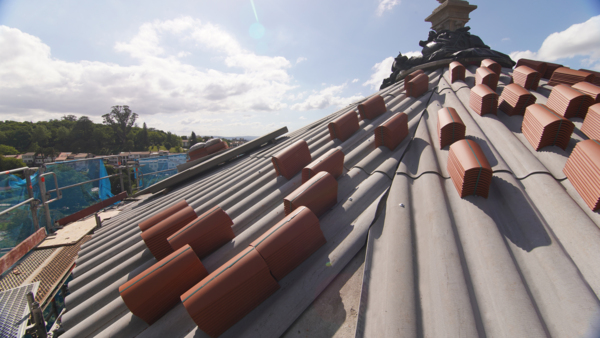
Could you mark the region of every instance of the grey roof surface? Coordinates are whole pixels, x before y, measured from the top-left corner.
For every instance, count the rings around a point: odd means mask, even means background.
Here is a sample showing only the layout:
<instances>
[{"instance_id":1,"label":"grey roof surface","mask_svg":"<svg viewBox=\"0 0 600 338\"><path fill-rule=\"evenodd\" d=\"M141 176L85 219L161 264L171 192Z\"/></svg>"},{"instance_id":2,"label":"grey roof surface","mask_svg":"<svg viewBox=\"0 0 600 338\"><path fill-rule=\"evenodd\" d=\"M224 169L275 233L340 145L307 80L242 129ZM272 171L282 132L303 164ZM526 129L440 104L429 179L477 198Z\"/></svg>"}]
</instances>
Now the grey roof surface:
<instances>
[{"instance_id":1,"label":"grey roof surface","mask_svg":"<svg viewBox=\"0 0 600 338\"><path fill-rule=\"evenodd\" d=\"M235 239L201 261L210 273L235 255L285 216L282 199L301 185L301 173L290 180L276 175L269 157L301 138L308 143L313 160L335 147L345 152L344 173L338 180L338 203L319 219L327 243L279 282L281 288L221 336L226 337L276 337L282 335L366 243L367 247L356 335L361 337L414 336L443 337L464 336L532 337L537 336L572 337L591 334L592 325L600 325L600 216L589 209L561 171L576 142L587 139L579 130L582 119L572 119L577 127L566 151L551 146L536 152L519 131L523 116L491 115L480 116L467 106L476 66L467 67L467 79L450 84L447 66L428 72L430 90L419 98L406 98L402 81L377 93L384 98L389 111L374 120L360 120L360 129L347 141L330 140L327 123L356 107L358 102L296 131L284 135L275 142L186 181L182 185L132 205L107 222L82 249L66 301L68 311L63 315L64 337L208 337L194 324L181 303L151 326L130 313L118 293L118 286L157 262L141 240L138 223L184 198L199 216L217 204L232 217ZM494 171L489 197L459 197L446 170L448 148L439 150L436 127L437 111L443 107L454 107L466 125L467 137L480 145ZM399 111L408 114L409 136L393 151L375 146L373 129ZM544 79L535 94L539 104L546 101L551 89ZM510 69L503 69L497 93L510 81Z\"/></svg>"}]
</instances>

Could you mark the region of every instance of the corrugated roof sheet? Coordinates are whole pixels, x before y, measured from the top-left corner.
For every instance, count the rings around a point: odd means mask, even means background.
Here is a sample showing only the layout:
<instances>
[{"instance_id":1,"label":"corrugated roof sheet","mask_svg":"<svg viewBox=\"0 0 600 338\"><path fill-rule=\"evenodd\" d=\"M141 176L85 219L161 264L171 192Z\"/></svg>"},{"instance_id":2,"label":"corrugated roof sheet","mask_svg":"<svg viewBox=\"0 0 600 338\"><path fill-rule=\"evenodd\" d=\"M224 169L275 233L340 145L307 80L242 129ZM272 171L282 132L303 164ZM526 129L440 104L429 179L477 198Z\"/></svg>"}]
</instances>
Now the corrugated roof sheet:
<instances>
[{"instance_id":1,"label":"corrugated roof sheet","mask_svg":"<svg viewBox=\"0 0 600 338\"><path fill-rule=\"evenodd\" d=\"M327 243L278 282L280 288L224 333L221 337L277 337L284 332L367 242L357 336L487 336L520 337L540 336L573 337L592 332L600 317L600 216L590 210L561 170L576 143L587 138L580 130L583 119L574 117L575 130L565 151L553 145L536 152L521 132L522 115L509 116L502 112L481 116L469 106L470 90L475 84L476 66L467 66L465 81L451 82L448 66L425 72L429 78L429 90L418 98L406 97L402 81L379 92L389 109L382 115L360 121L360 129L343 142L338 139L331 140L327 124L357 107L357 103L278 139L274 144L243 156L174 189L138 203L111 219L80 252L63 321L66 331L64 337L106 336L119 337L206 337L180 303L150 326L130 313L118 294L118 287L157 262L141 240L138 223L184 199L200 215L218 205L232 218L235 238L201 261L211 274L285 217L283 199L302 184L300 172L289 180L276 174L270 157L299 140L307 142L313 161L335 147L344 153L344 174L338 178L337 204L318 219ZM493 172L488 198L458 195L448 173L448 147L440 149L437 134L437 112L444 107L454 108L466 127L466 139L479 145ZM374 129L398 112L407 113L409 134L393 152L386 147L375 148ZM539 104L545 104L552 89L543 79L533 93ZM502 69L496 93L500 94L510 80L511 69Z\"/></svg>"}]
</instances>

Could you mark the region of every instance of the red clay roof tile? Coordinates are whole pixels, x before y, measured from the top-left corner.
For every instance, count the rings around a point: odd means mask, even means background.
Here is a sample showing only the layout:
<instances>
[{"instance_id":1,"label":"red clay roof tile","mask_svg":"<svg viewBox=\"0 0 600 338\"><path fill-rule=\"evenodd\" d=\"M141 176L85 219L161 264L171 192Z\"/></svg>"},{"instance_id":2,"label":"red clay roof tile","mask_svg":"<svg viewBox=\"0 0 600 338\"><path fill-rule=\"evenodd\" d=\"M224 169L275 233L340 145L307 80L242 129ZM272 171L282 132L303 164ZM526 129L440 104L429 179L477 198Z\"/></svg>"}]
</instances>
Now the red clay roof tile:
<instances>
[{"instance_id":1,"label":"red clay roof tile","mask_svg":"<svg viewBox=\"0 0 600 338\"><path fill-rule=\"evenodd\" d=\"M161 260L119 287L120 295L130 311L150 325L161 317L180 301L180 295L207 276L207 271L190 246L184 246Z\"/></svg>"},{"instance_id":2,"label":"red clay roof tile","mask_svg":"<svg viewBox=\"0 0 600 338\"><path fill-rule=\"evenodd\" d=\"M535 103L537 100L535 96L518 84L513 83L506 86L503 90L499 100L498 108L508 115L510 116L517 115L522 115L525 113L525 109L530 105Z\"/></svg>"},{"instance_id":3,"label":"red clay roof tile","mask_svg":"<svg viewBox=\"0 0 600 338\"><path fill-rule=\"evenodd\" d=\"M344 153L338 149L331 149L323 155L302 169L302 183L305 183L313 177L318 173L324 171L329 173L336 179L343 174Z\"/></svg>"},{"instance_id":4,"label":"red clay roof tile","mask_svg":"<svg viewBox=\"0 0 600 338\"><path fill-rule=\"evenodd\" d=\"M438 119L437 124L439 144L440 144L440 149L452 144L457 141L465 138L466 128L462 120L453 107L449 107L438 110Z\"/></svg>"},{"instance_id":5,"label":"red clay roof tile","mask_svg":"<svg viewBox=\"0 0 600 338\"><path fill-rule=\"evenodd\" d=\"M596 140L585 140L578 143L569 157L563 171L571 183L590 209L594 211L600 209L600 143Z\"/></svg>"},{"instance_id":6,"label":"red clay roof tile","mask_svg":"<svg viewBox=\"0 0 600 338\"><path fill-rule=\"evenodd\" d=\"M272 162L278 175L284 176L288 180L294 177L297 173L301 171L303 167L310 163L312 160L308 144L303 140L298 140L298 141L284 149L272 157Z\"/></svg>"},{"instance_id":7,"label":"red clay roof tile","mask_svg":"<svg viewBox=\"0 0 600 338\"><path fill-rule=\"evenodd\" d=\"M600 140L600 102L589 107L588 111L582 125L581 130L585 135L592 139Z\"/></svg>"},{"instance_id":8,"label":"red clay roof tile","mask_svg":"<svg viewBox=\"0 0 600 338\"><path fill-rule=\"evenodd\" d=\"M465 79L466 68L460 63L456 61L450 63L449 67L451 80L451 84L459 80L464 81Z\"/></svg>"},{"instance_id":9,"label":"red clay roof tile","mask_svg":"<svg viewBox=\"0 0 600 338\"><path fill-rule=\"evenodd\" d=\"M358 110L362 120L369 119L371 120L384 113L388 110L387 109L384 99L379 95L375 95L363 103L358 105Z\"/></svg>"},{"instance_id":10,"label":"red clay roof tile","mask_svg":"<svg viewBox=\"0 0 600 338\"><path fill-rule=\"evenodd\" d=\"M540 78L540 73L529 67L525 66L521 66L514 69L513 78L514 83L518 84L524 88L528 90L537 90L539 83Z\"/></svg>"},{"instance_id":11,"label":"red clay roof tile","mask_svg":"<svg viewBox=\"0 0 600 338\"><path fill-rule=\"evenodd\" d=\"M337 197L338 183L332 175L326 172L320 172L303 184L290 194L284 198L284 208L287 215L300 206L305 206L311 210L318 218L337 203Z\"/></svg>"},{"instance_id":12,"label":"red clay roof tile","mask_svg":"<svg viewBox=\"0 0 600 338\"><path fill-rule=\"evenodd\" d=\"M182 200L170 207L158 213L144 221L139 223L138 225L141 231L144 231L150 228L165 219L177 212L187 207L188 207L188 203L184 200Z\"/></svg>"},{"instance_id":13,"label":"red clay roof tile","mask_svg":"<svg viewBox=\"0 0 600 338\"><path fill-rule=\"evenodd\" d=\"M563 84L557 84L552 90L546 104L548 108L549 108L565 118L580 117L584 118L589 107L594 104L594 100L591 97L568 86Z\"/></svg>"},{"instance_id":14,"label":"red clay roof tile","mask_svg":"<svg viewBox=\"0 0 600 338\"><path fill-rule=\"evenodd\" d=\"M485 67L490 69L491 70L497 75L499 76L501 72L501 68L503 68L498 63L490 59L485 59L481 61L481 67Z\"/></svg>"},{"instance_id":15,"label":"red clay roof tile","mask_svg":"<svg viewBox=\"0 0 600 338\"><path fill-rule=\"evenodd\" d=\"M188 206L165 219L146 231L142 232L141 236L149 250L158 261L172 253L173 251L167 240L167 238L193 220L197 218L197 216L193 208Z\"/></svg>"},{"instance_id":16,"label":"red clay roof tile","mask_svg":"<svg viewBox=\"0 0 600 338\"><path fill-rule=\"evenodd\" d=\"M295 210L249 245L255 247L268 265L272 275L279 281L311 255L319 248L325 244L326 240L321 230L318 218L309 208L301 206Z\"/></svg>"},{"instance_id":17,"label":"red clay roof tile","mask_svg":"<svg viewBox=\"0 0 600 338\"><path fill-rule=\"evenodd\" d=\"M407 83L405 82L406 95L409 97L418 97L422 95L427 92L429 83L429 79L427 75L423 73L418 75L412 79Z\"/></svg>"},{"instance_id":18,"label":"red clay roof tile","mask_svg":"<svg viewBox=\"0 0 600 338\"><path fill-rule=\"evenodd\" d=\"M570 121L543 105L535 104L527 107L522 126L522 130L523 134L536 151L547 146L555 145L564 150L568 145L572 133L574 129L574 124Z\"/></svg>"},{"instance_id":19,"label":"red clay roof tile","mask_svg":"<svg viewBox=\"0 0 600 338\"><path fill-rule=\"evenodd\" d=\"M476 71L476 85L484 84L494 91L496 90L498 82L499 76L495 72L488 68L484 67L479 67Z\"/></svg>"},{"instance_id":20,"label":"red clay roof tile","mask_svg":"<svg viewBox=\"0 0 600 338\"><path fill-rule=\"evenodd\" d=\"M395 114L379 126L375 128L374 132L375 136L375 143L376 147L384 146L393 151L404 139L408 134L408 117L405 113L401 112Z\"/></svg>"},{"instance_id":21,"label":"red clay roof tile","mask_svg":"<svg viewBox=\"0 0 600 338\"><path fill-rule=\"evenodd\" d=\"M257 250L252 247L248 247L187 291L182 294L180 298L189 315L200 329L212 337L217 337L241 319L272 294L279 289L279 285L271 274L268 266Z\"/></svg>"},{"instance_id":22,"label":"red clay roof tile","mask_svg":"<svg viewBox=\"0 0 600 338\"><path fill-rule=\"evenodd\" d=\"M478 114L482 116L486 114L497 114L498 98L497 93L484 84L478 84L471 89L470 95L469 106Z\"/></svg>"},{"instance_id":23,"label":"red clay roof tile","mask_svg":"<svg viewBox=\"0 0 600 338\"><path fill-rule=\"evenodd\" d=\"M518 59L515 69L521 66L526 66L538 72L541 76L545 74L547 66L547 63L545 62L527 59Z\"/></svg>"},{"instance_id":24,"label":"red clay roof tile","mask_svg":"<svg viewBox=\"0 0 600 338\"><path fill-rule=\"evenodd\" d=\"M233 223L231 219L224 210L217 206L215 206L167 238L170 245L174 250L189 244L199 258L203 258L234 238L235 236L231 227Z\"/></svg>"},{"instance_id":25,"label":"red clay roof tile","mask_svg":"<svg viewBox=\"0 0 600 338\"><path fill-rule=\"evenodd\" d=\"M329 123L328 127L331 139L331 140L338 139L343 142L350 138L359 128L358 114L354 111L351 111L344 114L333 121Z\"/></svg>"},{"instance_id":26,"label":"red clay roof tile","mask_svg":"<svg viewBox=\"0 0 600 338\"><path fill-rule=\"evenodd\" d=\"M475 194L487 199L492 178L492 171L491 167L479 145L474 141L465 139L457 141L450 146L447 169L450 174L453 183L461 198Z\"/></svg>"}]
</instances>

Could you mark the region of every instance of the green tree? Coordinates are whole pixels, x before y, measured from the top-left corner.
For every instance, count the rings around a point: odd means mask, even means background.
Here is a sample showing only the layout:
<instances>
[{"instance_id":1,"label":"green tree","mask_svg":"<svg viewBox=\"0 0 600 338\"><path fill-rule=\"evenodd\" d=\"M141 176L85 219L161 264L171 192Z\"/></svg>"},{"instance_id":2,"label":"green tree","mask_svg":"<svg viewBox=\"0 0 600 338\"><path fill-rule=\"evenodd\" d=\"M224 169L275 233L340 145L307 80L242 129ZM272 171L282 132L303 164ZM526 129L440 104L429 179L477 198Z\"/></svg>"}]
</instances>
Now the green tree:
<instances>
[{"instance_id":1,"label":"green tree","mask_svg":"<svg viewBox=\"0 0 600 338\"><path fill-rule=\"evenodd\" d=\"M37 143L42 147L48 146L48 142L52 135L50 131L42 124L37 124L33 130L32 139L32 141Z\"/></svg>"},{"instance_id":2,"label":"green tree","mask_svg":"<svg viewBox=\"0 0 600 338\"><path fill-rule=\"evenodd\" d=\"M18 155L19 153L17 149L11 146L0 144L0 155Z\"/></svg>"},{"instance_id":3,"label":"green tree","mask_svg":"<svg viewBox=\"0 0 600 338\"><path fill-rule=\"evenodd\" d=\"M198 143L197 137L195 133L195 132L192 131L190 138L189 147L191 148L194 144Z\"/></svg>"},{"instance_id":4,"label":"green tree","mask_svg":"<svg viewBox=\"0 0 600 338\"><path fill-rule=\"evenodd\" d=\"M75 122L77 121L77 117L74 115L65 115L60 119L63 120L68 121Z\"/></svg>"},{"instance_id":5,"label":"green tree","mask_svg":"<svg viewBox=\"0 0 600 338\"><path fill-rule=\"evenodd\" d=\"M93 152L94 142L93 136L94 134L95 125L87 116L83 116L78 119L69 136L71 143L70 147L66 150L79 153Z\"/></svg>"},{"instance_id":6,"label":"green tree","mask_svg":"<svg viewBox=\"0 0 600 338\"><path fill-rule=\"evenodd\" d=\"M0 171L5 171L18 168L27 167L27 166L22 160L14 158L7 158L1 155L0 156Z\"/></svg>"},{"instance_id":7,"label":"green tree","mask_svg":"<svg viewBox=\"0 0 600 338\"><path fill-rule=\"evenodd\" d=\"M148 150L147 149L149 145L149 141L148 130L145 122L144 121L143 126L141 133L141 138L142 146L144 150Z\"/></svg>"},{"instance_id":8,"label":"green tree","mask_svg":"<svg viewBox=\"0 0 600 338\"><path fill-rule=\"evenodd\" d=\"M127 148L128 144L128 136L138 116L139 115L131 111L127 105L122 106L113 106L111 112L102 116L103 118L103 123L110 126L119 140L122 148Z\"/></svg>"}]
</instances>

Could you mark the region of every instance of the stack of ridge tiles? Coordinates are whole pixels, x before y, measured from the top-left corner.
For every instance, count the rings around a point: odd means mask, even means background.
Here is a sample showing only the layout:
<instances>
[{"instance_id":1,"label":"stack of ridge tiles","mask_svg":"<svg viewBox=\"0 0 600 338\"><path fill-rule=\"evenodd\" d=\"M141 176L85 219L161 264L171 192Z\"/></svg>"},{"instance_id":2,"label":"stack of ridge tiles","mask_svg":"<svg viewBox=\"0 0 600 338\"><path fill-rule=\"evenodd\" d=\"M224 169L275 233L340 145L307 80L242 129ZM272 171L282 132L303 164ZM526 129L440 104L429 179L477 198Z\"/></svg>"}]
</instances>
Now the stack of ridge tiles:
<instances>
[{"instance_id":1,"label":"stack of ridge tiles","mask_svg":"<svg viewBox=\"0 0 600 338\"><path fill-rule=\"evenodd\" d=\"M469 105L476 113L482 116L486 114L492 114L496 115L497 111L498 101L498 96L496 92L490 89L487 85L483 84L478 84L471 89Z\"/></svg>"},{"instance_id":2,"label":"stack of ridge tiles","mask_svg":"<svg viewBox=\"0 0 600 338\"><path fill-rule=\"evenodd\" d=\"M384 146L393 151L403 140L408 134L408 116L404 113L397 113L377 127L374 132L375 136L375 143L376 147Z\"/></svg>"},{"instance_id":3,"label":"stack of ridge tiles","mask_svg":"<svg viewBox=\"0 0 600 338\"><path fill-rule=\"evenodd\" d=\"M591 139L579 142L569 157L563 170L568 179L591 210L596 211L600 206L600 143L596 140Z\"/></svg>"},{"instance_id":4,"label":"stack of ridge tiles","mask_svg":"<svg viewBox=\"0 0 600 338\"><path fill-rule=\"evenodd\" d=\"M457 141L450 146L447 168L456 189L461 198L472 195L478 195L487 198L492 179L493 172L490 165L478 144L474 141L465 139Z\"/></svg>"},{"instance_id":5,"label":"stack of ridge tiles","mask_svg":"<svg viewBox=\"0 0 600 338\"><path fill-rule=\"evenodd\" d=\"M535 104L527 107L522 126L522 132L533 148L537 151L547 146L555 145L564 150L568 145L572 133L574 129L574 125L572 122L543 105Z\"/></svg>"},{"instance_id":6,"label":"stack of ridge tiles","mask_svg":"<svg viewBox=\"0 0 600 338\"><path fill-rule=\"evenodd\" d=\"M525 113L525 109L530 105L536 102L536 97L518 84L513 83L506 86L503 91L499 99L499 109L505 113L510 116L517 115L522 115Z\"/></svg>"},{"instance_id":7,"label":"stack of ridge tiles","mask_svg":"<svg viewBox=\"0 0 600 338\"><path fill-rule=\"evenodd\" d=\"M451 80L451 84L459 80L464 81L465 79L465 74L466 70L464 66L460 63L456 61L454 61L450 63L449 68Z\"/></svg>"},{"instance_id":8,"label":"stack of ridge tiles","mask_svg":"<svg viewBox=\"0 0 600 338\"><path fill-rule=\"evenodd\" d=\"M485 67L479 67L476 71L476 85L484 84L494 91L496 90L498 82L499 76L494 72L490 69Z\"/></svg>"},{"instance_id":9,"label":"stack of ridge tiles","mask_svg":"<svg viewBox=\"0 0 600 338\"><path fill-rule=\"evenodd\" d=\"M540 74L540 76L544 75L547 67L547 63L545 62L527 59L519 59L517 63L515 68L519 68L521 66L526 66L536 71Z\"/></svg>"},{"instance_id":10,"label":"stack of ridge tiles","mask_svg":"<svg viewBox=\"0 0 600 338\"><path fill-rule=\"evenodd\" d=\"M407 83L405 81L406 95L408 97L418 97L427 92L429 83L429 77L425 74L419 74Z\"/></svg>"},{"instance_id":11,"label":"stack of ridge tiles","mask_svg":"<svg viewBox=\"0 0 600 338\"><path fill-rule=\"evenodd\" d=\"M600 140L600 103L598 103L593 105L589 108L585 119L582 125L581 130L585 135L592 139Z\"/></svg>"},{"instance_id":12,"label":"stack of ridge tiles","mask_svg":"<svg viewBox=\"0 0 600 338\"><path fill-rule=\"evenodd\" d=\"M454 108L450 107L446 107L438 111L438 117L437 126L440 149L452 144L457 141L465 138L466 128L462 120Z\"/></svg>"},{"instance_id":13,"label":"stack of ridge tiles","mask_svg":"<svg viewBox=\"0 0 600 338\"><path fill-rule=\"evenodd\" d=\"M486 59L482 60L480 65L481 67L485 67L489 69L495 73L499 76L501 72L501 65L494 61L490 59Z\"/></svg>"},{"instance_id":14,"label":"stack of ridge tiles","mask_svg":"<svg viewBox=\"0 0 600 338\"><path fill-rule=\"evenodd\" d=\"M583 69L579 69L579 71L587 72L593 74L594 74L594 79L592 83L597 86L600 86L600 72L593 71L591 70Z\"/></svg>"},{"instance_id":15,"label":"stack of ridge tiles","mask_svg":"<svg viewBox=\"0 0 600 338\"><path fill-rule=\"evenodd\" d=\"M588 82L580 82L573 85L572 88L590 96L594 101L596 103L600 103L600 87L596 85L592 84Z\"/></svg>"},{"instance_id":16,"label":"stack of ridge tiles","mask_svg":"<svg viewBox=\"0 0 600 338\"><path fill-rule=\"evenodd\" d=\"M553 88L546 104L548 108L552 109L553 111L566 118L571 118L578 117L585 118L588 109L594 102L592 97L563 84L559 84Z\"/></svg>"},{"instance_id":17,"label":"stack of ridge tiles","mask_svg":"<svg viewBox=\"0 0 600 338\"><path fill-rule=\"evenodd\" d=\"M540 73L529 67L525 66L520 66L515 69L513 73L513 79L514 83L518 84L524 88L530 90L537 90L540 78Z\"/></svg>"},{"instance_id":18,"label":"stack of ridge tiles","mask_svg":"<svg viewBox=\"0 0 600 338\"><path fill-rule=\"evenodd\" d=\"M555 86L559 84L566 84L570 86L576 83L584 81L592 83L594 80L594 74L593 74L564 67L562 67L555 70L548 84L551 86Z\"/></svg>"},{"instance_id":19,"label":"stack of ridge tiles","mask_svg":"<svg viewBox=\"0 0 600 338\"><path fill-rule=\"evenodd\" d=\"M555 70L564 66L560 64L550 63L546 63L546 70L542 77L542 78L547 79L551 79L552 76Z\"/></svg>"},{"instance_id":20,"label":"stack of ridge tiles","mask_svg":"<svg viewBox=\"0 0 600 338\"><path fill-rule=\"evenodd\" d=\"M419 69L411 73L404 78L404 80L405 84L409 82L416 77L421 74L425 74L423 70Z\"/></svg>"}]
</instances>

